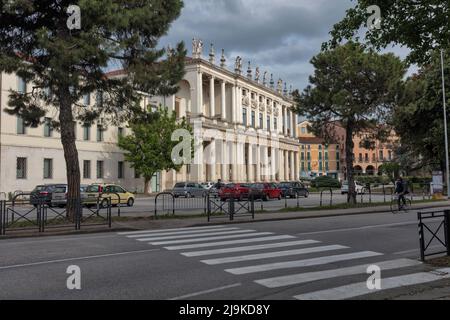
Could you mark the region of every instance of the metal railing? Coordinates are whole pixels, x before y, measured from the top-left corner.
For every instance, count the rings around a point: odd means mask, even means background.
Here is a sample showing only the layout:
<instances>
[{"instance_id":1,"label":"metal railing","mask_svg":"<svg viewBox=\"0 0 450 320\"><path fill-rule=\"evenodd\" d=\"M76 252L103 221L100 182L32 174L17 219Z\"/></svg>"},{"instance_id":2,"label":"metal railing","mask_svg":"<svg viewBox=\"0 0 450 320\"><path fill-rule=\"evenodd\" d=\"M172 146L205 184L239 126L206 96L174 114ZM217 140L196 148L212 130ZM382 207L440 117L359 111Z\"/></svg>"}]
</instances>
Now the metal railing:
<instances>
[{"instance_id":1,"label":"metal railing","mask_svg":"<svg viewBox=\"0 0 450 320\"><path fill-rule=\"evenodd\" d=\"M212 218L223 218L224 216L228 216L229 220L233 221L237 215L239 217L251 216L253 220L255 216L255 197L251 194L246 198L241 200L237 200L232 197L222 200L216 197L210 197L208 192L207 197L206 207L207 221L210 222Z\"/></svg>"},{"instance_id":2,"label":"metal railing","mask_svg":"<svg viewBox=\"0 0 450 320\"><path fill-rule=\"evenodd\" d=\"M449 240L450 232L450 210L443 211L423 212L418 212L418 221L420 252L420 257L421 261L425 261L426 257L445 253L448 256L450 256L450 238ZM445 250L426 253L434 239L443 246ZM438 223L438 226L434 228L431 225L432 222ZM430 239L426 239L425 236L427 232L431 235ZM427 224L428 220L431 222ZM442 232L443 235L438 233Z\"/></svg>"},{"instance_id":3,"label":"metal railing","mask_svg":"<svg viewBox=\"0 0 450 320\"><path fill-rule=\"evenodd\" d=\"M331 188L327 189L325 189L320 192L320 207L324 206L323 205L323 194L324 192L328 192L329 190L330 198L330 204L328 205L332 206L333 200L333 189Z\"/></svg>"}]
</instances>

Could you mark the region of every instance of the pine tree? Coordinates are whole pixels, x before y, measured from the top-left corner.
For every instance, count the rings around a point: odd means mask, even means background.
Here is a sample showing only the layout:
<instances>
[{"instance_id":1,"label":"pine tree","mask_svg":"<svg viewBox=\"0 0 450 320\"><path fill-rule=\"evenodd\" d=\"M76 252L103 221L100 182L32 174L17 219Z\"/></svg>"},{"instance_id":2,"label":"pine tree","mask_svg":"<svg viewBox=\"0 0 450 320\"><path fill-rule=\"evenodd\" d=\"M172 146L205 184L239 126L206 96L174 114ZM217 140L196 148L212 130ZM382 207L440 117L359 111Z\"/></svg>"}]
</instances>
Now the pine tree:
<instances>
[{"instance_id":1,"label":"pine tree","mask_svg":"<svg viewBox=\"0 0 450 320\"><path fill-rule=\"evenodd\" d=\"M11 94L7 112L21 116L27 126L37 126L46 113L52 108L57 108L59 116L52 124L60 131L67 171L68 199L80 199L80 171L74 131L73 121L93 122L100 117L112 123L124 122L140 110L139 103L140 99L139 92L168 95L177 92L177 84L184 74L184 60L186 53L183 43L179 43L175 49L166 50L157 48L159 38L166 34L171 24L179 15L183 5L181 0L42 0L12 0L1 2L0 17L0 72L13 72L32 85L32 91L24 94L16 92ZM97 93L98 98L95 108L84 108L80 102L84 94ZM105 77L105 70L112 66L119 66L127 70L127 77ZM73 216L73 208L69 207L69 213Z\"/></svg>"}]
</instances>

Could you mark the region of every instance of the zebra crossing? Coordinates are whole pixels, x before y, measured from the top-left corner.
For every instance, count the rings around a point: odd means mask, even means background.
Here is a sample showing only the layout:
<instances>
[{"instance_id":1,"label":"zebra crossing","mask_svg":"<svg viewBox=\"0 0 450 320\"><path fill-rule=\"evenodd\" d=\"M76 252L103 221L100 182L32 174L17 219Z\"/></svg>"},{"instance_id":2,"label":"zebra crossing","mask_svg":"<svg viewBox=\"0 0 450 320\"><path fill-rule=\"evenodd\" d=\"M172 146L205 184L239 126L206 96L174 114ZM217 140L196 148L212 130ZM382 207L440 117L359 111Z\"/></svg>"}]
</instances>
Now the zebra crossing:
<instances>
[{"instance_id":1,"label":"zebra crossing","mask_svg":"<svg viewBox=\"0 0 450 320\"><path fill-rule=\"evenodd\" d=\"M298 294L294 294L291 298L300 300L345 299L353 298L384 290L426 283L450 277L450 268L439 269L432 272L425 272L421 262L404 258L389 259L383 253L371 251L356 251L349 247L339 244L329 244L313 239L300 239L292 235L286 235L222 225L210 226L122 232L117 234L133 240L156 246L161 246L168 251L176 251L186 258L197 259L203 264L223 267L224 272L238 276L243 275L250 275L255 283L269 289L280 288L298 289ZM383 273L381 289L373 290L369 289L366 281L361 281L364 276L368 279L367 268L373 265L378 266ZM302 284L318 283L320 289L302 293ZM333 285L329 280L345 278L345 285ZM385 276L385 272L395 271L396 276ZM310 267L320 267L321 271L311 271ZM337 262L345 265L336 269Z\"/></svg>"}]
</instances>

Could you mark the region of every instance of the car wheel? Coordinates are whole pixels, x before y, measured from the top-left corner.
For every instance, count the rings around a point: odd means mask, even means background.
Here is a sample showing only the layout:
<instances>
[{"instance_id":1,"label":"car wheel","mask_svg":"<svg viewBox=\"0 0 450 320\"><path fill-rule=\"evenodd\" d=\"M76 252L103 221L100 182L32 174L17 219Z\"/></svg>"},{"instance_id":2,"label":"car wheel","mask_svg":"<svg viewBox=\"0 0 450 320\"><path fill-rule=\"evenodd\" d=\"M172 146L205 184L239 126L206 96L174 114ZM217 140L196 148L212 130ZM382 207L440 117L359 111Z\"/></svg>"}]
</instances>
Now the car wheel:
<instances>
[{"instance_id":1,"label":"car wheel","mask_svg":"<svg viewBox=\"0 0 450 320\"><path fill-rule=\"evenodd\" d=\"M188 192L187 194L186 192L185 198L191 198L191 194Z\"/></svg>"},{"instance_id":2,"label":"car wheel","mask_svg":"<svg viewBox=\"0 0 450 320\"><path fill-rule=\"evenodd\" d=\"M309 197L309 192L308 191L306 192L305 193L304 197L307 198Z\"/></svg>"},{"instance_id":3,"label":"car wheel","mask_svg":"<svg viewBox=\"0 0 450 320\"><path fill-rule=\"evenodd\" d=\"M129 198L127 202L127 206L130 207L132 207L134 204L134 199L133 198Z\"/></svg>"},{"instance_id":4,"label":"car wheel","mask_svg":"<svg viewBox=\"0 0 450 320\"><path fill-rule=\"evenodd\" d=\"M106 208L108 205L108 201L109 203L108 199L103 199L101 202L101 208Z\"/></svg>"},{"instance_id":5,"label":"car wheel","mask_svg":"<svg viewBox=\"0 0 450 320\"><path fill-rule=\"evenodd\" d=\"M264 195L263 197L263 201L268 201L269 199L268 195Z\"/></svg>"}]
</instances>

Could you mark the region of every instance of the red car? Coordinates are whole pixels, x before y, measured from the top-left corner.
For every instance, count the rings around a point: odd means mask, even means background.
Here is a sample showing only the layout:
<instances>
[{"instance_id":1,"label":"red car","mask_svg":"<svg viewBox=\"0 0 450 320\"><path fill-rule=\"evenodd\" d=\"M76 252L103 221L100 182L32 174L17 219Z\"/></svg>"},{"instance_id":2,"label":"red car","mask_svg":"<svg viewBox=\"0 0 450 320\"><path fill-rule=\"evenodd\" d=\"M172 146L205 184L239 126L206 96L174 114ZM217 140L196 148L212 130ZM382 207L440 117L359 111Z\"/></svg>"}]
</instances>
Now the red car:
<instances>
[{"instance_id":1,"label":"red car","mask_svg":"<svg viewBox=\"0 0 450 320\"><path fill-rule=\"evenodd\" d=\"M259 195L264 201L268 201L270 199L276 199L281 200L282 195L282 191L276 184L272 183L256 183L258 184L253 184L252 187L255 191L255 195Z\"/></svg>"},{"instance_id":2,"label":"red car","mask_svg":"<svg viewBox=\"0 0 450 320\"><path fill-rule=\"evenodd\" d=\"M232 199L243 200L244 198L248 198L251 188L252 187L248 184L227 184L220 189L218 194L221 201L224 201L228 199Z\"/></svg>"}]
</instances>

